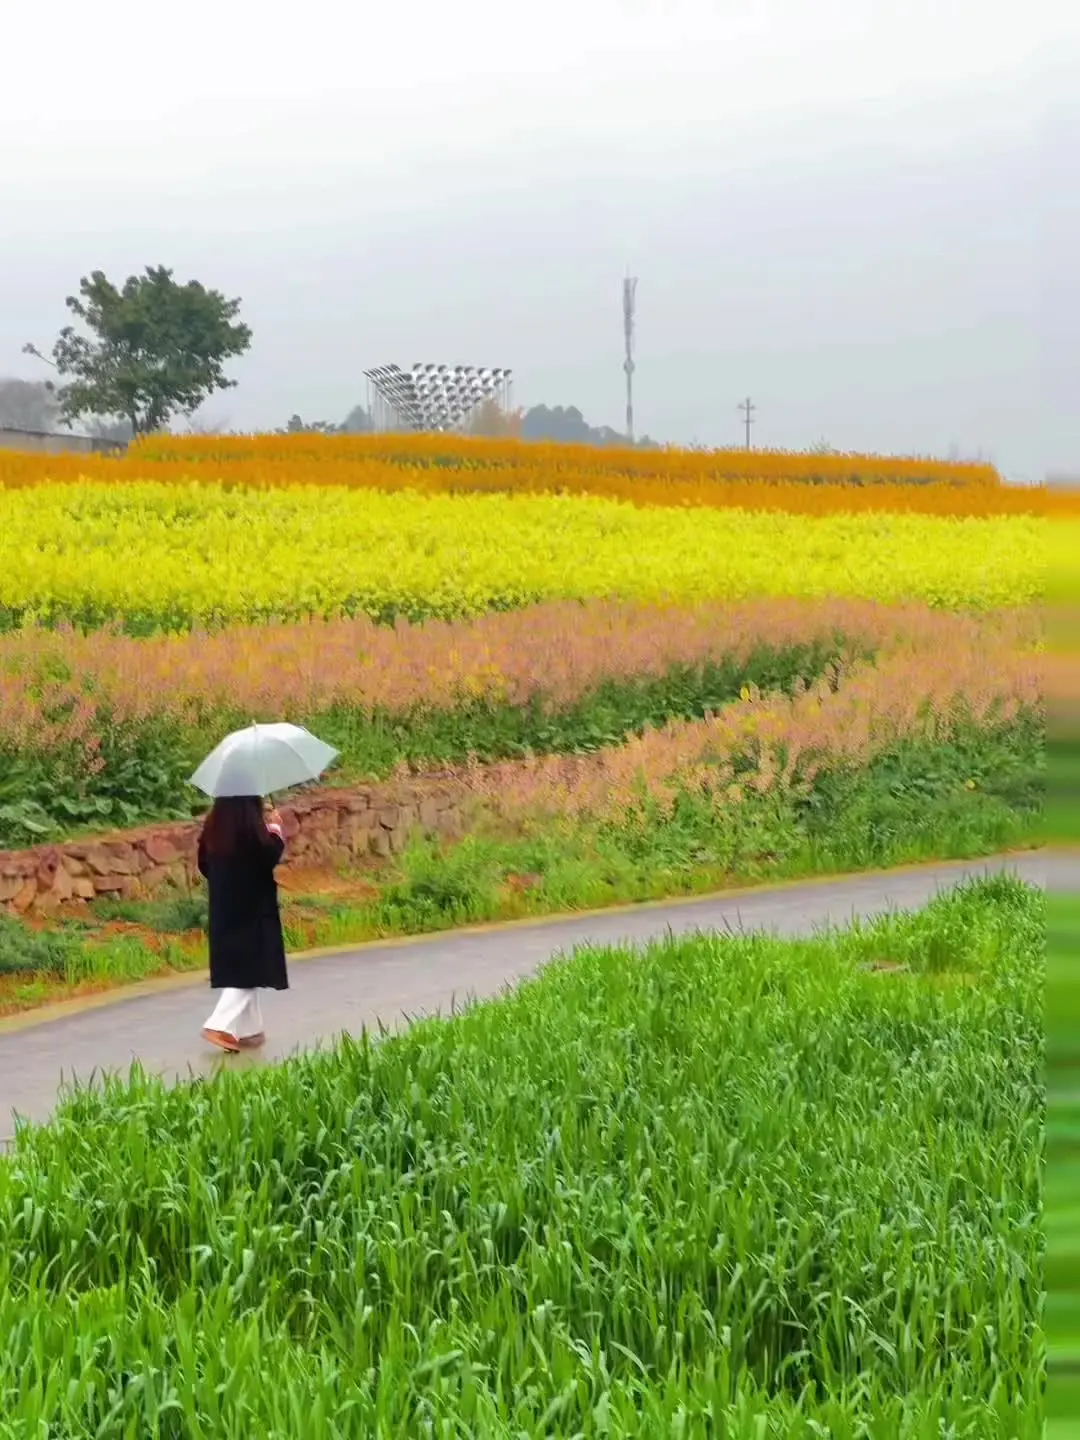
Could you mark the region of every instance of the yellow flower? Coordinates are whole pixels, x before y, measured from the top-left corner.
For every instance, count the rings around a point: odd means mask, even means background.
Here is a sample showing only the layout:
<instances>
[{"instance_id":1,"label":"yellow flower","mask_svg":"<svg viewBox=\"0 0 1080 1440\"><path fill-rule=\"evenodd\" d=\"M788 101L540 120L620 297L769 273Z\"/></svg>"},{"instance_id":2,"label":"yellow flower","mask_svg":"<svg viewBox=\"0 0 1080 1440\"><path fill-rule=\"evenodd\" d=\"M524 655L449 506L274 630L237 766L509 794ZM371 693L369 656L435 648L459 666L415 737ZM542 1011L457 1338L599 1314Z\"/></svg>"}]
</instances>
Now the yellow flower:
<instances>
[{"instance_id":1,"label":"yellow flower","mask_svg":"<svg viewBox=\"0 0 1080 1440\"><path fill-rule=\"evenodd\" d=\"M256 490L207 485L83 483L0 490L0 615L14 618L36 609L46 620L66 617L86 626L120 615L132 630L365 612L378 618L470 615L547 599L605 597L654 603L741 599L760 596L865 597L890 602L917 599L939 608L994 608L1027 604L1041 595L1051 529L1057 546L1080 538L1080 523L1025 516L955 519L915 514L807 515L732 509L642 508L596 497L504 494L425 495L309 485Z\"/></svg>"}]
</instances>

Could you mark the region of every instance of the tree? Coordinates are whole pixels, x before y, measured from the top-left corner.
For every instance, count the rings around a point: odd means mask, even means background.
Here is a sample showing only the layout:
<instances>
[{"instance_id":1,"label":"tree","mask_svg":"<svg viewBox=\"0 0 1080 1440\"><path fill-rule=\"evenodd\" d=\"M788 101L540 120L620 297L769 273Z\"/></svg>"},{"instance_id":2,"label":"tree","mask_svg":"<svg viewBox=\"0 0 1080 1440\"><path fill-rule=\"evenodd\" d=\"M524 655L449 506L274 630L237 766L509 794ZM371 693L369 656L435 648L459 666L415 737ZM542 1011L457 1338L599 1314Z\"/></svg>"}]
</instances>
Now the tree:
<instances>
[{"instance_id":1,"label":"tree","mask_svg":"<svg viewBox=\"0 0 1080 1440\"><path fill-rule=\"evenodd\" d=\"M321 420L312 422L305 422L299 414L294 413L290 418L284 430L277 433L297 434L301 433L322 434L333 434L338 433L338 428L330 422Z\"/></svg>"},{"instance_id":2,"label":"tree","mask_svg":"<svg viewBox=\"0 0 1080 1440\"><path fill-rule=\"evenodd\" d=\"M374 424L371 416L362 405L357 404L350 411L339 428L342 433L353 434L371 433L374 429Z\"/></svg>"},{"instance_id":3,"label":"tree","mask_svg":"<svg viewBox=\"0 0 1080 1440\"><path fill-rule=\"evenodd\" d=\"M466 434L477 437L500 438L520 436L523 418L521 410L506 412L495 397L487 397L479 404L472 414L466 427Z\"/></svg>"},{"instance_id":4,"label":"tree","mask_svg":"<svg viewBox=\"0 0 1080 1440\"><path fill-rule=\"evenodd\" d=\"M31 381L15 378L0 378L0 427L42 433L53 432L60 421L60 404L55 387L50 381Z\"/></svg>"},{"instance_id":5,"label":"tree","mask_svg":"<svg viewBox=\"0 0 1080 1440\"><path fill-rule=\"evenodd\" d=\"M525 439L550 440L571 443L591 443L594 434L585 421L581 411L576 407L536 405L528 410L523 419L522 432Z\"/></svg>"},{"instance_id":6,"label":"tree","mask_svg":"<svg viewBox=\"0 0 1080 1440\"><path fill-rule=\"evenodd\" d=\"M63 418L70 421L86 415L123 417L136 435L160 429L178 412L189 416L213 393L236 385L223 374L226 360L246 353L251 341L250 327L236 319L240 303L193 280L179 285L166 267L148 267L143 275L130 276L119 289L99 270L81 279L79 296L68 296L67 307L90 335L70 324L61 331L52 351L55 368L64 381L57 390Z\"/></svg>"},{"instance_id":7,"label":"tree","mask_svg":"<svg viewBox=\"0 0 1080 1440\"><path fill-rule=\"evenodd\" d=\"M362 405L357 404L350 411L343 422L339 425L323 420L306 422L301 415L293 413L283 430L276 433L358 434L369 433L375 428L372 419Z\"/></svg>"},{"instance_id":8,"label":"tree","mask_svg":"<svg viewBox=\"0 0 1080 1440\"><path fill-rule=\"evenodd\" d=\"M633 443L623 434L607 426L593 427L586 422L581 411L575 407L537 405L528 410L521 419L519 433L526 439L543 440L599 446L633 446L640 449L655 449L660 447L648 435Z\"/></svg>"}]
</instances>

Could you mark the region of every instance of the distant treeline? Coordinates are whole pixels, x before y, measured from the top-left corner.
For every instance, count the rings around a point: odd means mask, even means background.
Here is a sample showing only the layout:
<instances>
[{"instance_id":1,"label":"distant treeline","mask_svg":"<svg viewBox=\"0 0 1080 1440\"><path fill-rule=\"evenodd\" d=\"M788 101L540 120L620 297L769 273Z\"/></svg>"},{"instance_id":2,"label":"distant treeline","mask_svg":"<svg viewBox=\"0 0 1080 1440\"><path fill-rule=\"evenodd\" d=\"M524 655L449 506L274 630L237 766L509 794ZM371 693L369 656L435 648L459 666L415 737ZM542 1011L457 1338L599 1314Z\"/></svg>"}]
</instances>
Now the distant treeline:
<instances>
[{"instance_id":1,"label":"distant treeline","mask_svg":"<svg viewBox=\"0 0 1080 1440\"><path fill-rule=\"evenodd\" d=\"M491 399L479 406L466 426L468 433L490 437L515 436L525 439L605 446L627 446L626 435L608 426L590 426L577 406L539 406L507 412ZM363 406L357 404L339 425L325 421L305 422L299 414L294 414L284 428L287 433L333 433L352 434L369 433L375 428L372 418ZM640 448L659 449L659 443L646 436L635 442Z\"/></svg>"},{"instance_id":2,"label":"distant treeline","mask_svg":"<svg viewBox=\"0 0 1080 1440\"><path fill-rule=\"evenodd\" d=\"M491 399L478 407L465 427L468 432L478 436L517 436L525 439L605 446L627 446L626 436L610 426L590 426L577 406L548 406L542 404L507 412ZM63 428L55 388L49 382L0 377L0 427L39 433L54 433ZM308 421L294 413L282 429L285 433L362 434L374 431L373 418L363 405L356 404L340 423L323 420ZM97 439L126 443L131 439L131 423L111 417L94 417L82 429ZM659 449L658 443L646 436L634 442L642 449ZM225 431L225 424L209 428Z\"/></svg>"}]
</instances>

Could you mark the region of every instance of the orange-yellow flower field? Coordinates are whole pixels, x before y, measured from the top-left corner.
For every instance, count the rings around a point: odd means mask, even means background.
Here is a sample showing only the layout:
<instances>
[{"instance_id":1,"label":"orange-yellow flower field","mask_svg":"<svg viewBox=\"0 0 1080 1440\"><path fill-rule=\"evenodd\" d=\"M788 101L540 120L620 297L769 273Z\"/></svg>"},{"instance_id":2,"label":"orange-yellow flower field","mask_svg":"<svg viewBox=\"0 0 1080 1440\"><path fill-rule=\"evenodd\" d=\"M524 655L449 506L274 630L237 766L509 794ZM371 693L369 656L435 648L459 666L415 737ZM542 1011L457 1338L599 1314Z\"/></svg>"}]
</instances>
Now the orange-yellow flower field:
<instances>
[{"instance_id":1,"label":"orange-yellow flower field","mask_svg":"<svg viewBox=\"0 0 1080 1440\"><path fill-rule=\"evenodd\" d=\"M950 746L955 732L1013 730L1026 766L1041 703L1034 608L1080 538L1080 509L1071 493L1011 490L991 467L892 457L594 449L443 437L300 436L148 438L121 457L0 455L0 732L0 839L175 812L198 754L235 723L284 717L324 728L345 757L345 775L389 774L396 764L457 766L471 753L510 765L468 780L502 806L594 812L603 796L623 806L640 778L658 800L692 784L733 803L748 787L811 788L819 765L865 768L899 745Z\"/></svg>"},{"instance_id":2,"label":"orange-yellow flower field","mask_svg":"<svg viewBox=\"0 0 1080 1440\"><path fill-rule=\"evenodd\" d=\"M207 481L240 487L344 486L360 489L436 494L485 491L594 496L649 505L789 511L809 515L893 511L945 516L1072 515L1080 514L1080 495L1046 487L1008 487L991 465L902 457L740 450L714 451L610 449L505 440L491 441L451 436L368 436L264 435L247 437L155 437L141 441L120 458L97 455L29 455L0 450L0 489L84 479L113 483L141 480L174 484Z\"/></svg>"},{"instance_id":3,"label":"orange-yellow flower field","mask_svg":"<svg viewBox=\"0 0 1080 1440\"><path fill-rule=\"evenodd\" d=\"M646 794L668 814L678 795L689 789L708 795L717 808L737 807L750 793L806 797L823 766L864 770L876 757L902 743L947 746L960 728L1004 729L1041 708L1042 666L1038 652L1009 636L955 623L932 639L925 630L916 642L888 648L874 662L841 663L812 684L797 686L793 694L764 694L756 687L746 687L739 698L703 720L675 720L592 755L546 755L523 765L472 766L465 772L488 808L513 816L621 815L635 808Z\"/></svg>"}]
</instances>

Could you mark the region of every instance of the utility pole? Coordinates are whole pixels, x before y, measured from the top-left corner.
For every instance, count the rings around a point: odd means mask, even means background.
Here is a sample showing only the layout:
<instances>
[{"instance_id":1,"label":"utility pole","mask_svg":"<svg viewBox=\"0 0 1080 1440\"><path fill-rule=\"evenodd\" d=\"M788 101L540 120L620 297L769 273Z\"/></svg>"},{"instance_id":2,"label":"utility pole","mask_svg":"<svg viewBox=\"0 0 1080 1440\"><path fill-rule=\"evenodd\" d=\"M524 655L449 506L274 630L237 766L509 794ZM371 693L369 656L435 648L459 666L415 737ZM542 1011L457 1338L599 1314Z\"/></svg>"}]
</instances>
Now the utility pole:
<instances>
[{"instance_id":1,"label":"utility pole","mask_svg":"<svg viewBox=\"0 0 1080 1440\"><path fill-rule=\"evenodd\" d=\"M748 450L752 448L751 432L754 421L753 415L757 408L748 395L737 407L743 414L745 431L745 446Z\"/></svg>"},{"instance_id":2,"label":"utility pole","mask_svg":"<svg viewBox=\"0 0 1080 1440\"><path fill-rule=\"evenodd\" d=\"M623 367L626 379L626 434L628 441L632 444L634 440L633 388L634 360L634 335L637 279L629 276L623 281L623 318L625 358Z\"/></svg>"}]
</instances>

